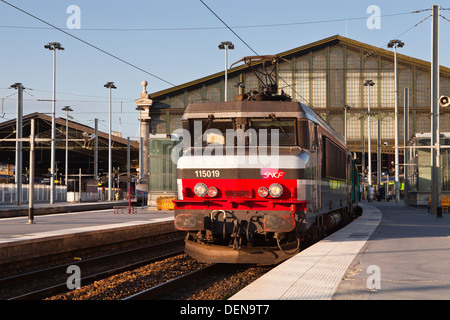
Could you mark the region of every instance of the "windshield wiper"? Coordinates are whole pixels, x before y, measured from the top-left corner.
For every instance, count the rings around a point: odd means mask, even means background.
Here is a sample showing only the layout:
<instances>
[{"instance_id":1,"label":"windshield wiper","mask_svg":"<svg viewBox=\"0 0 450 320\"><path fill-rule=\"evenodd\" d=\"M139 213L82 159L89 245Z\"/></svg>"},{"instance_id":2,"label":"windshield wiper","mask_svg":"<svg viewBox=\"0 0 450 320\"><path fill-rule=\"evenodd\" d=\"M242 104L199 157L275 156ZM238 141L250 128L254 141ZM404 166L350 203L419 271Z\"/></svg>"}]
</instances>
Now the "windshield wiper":
<instances>
[{"instance_id":1,"label":"windshield wiper","mask_svg":"<svg viewBox=\"0 0 450 320\"><path fill-rule=\"evenodd\" d=\"M209 129L214 119L214 115L213 114L209 114L208 117L207 121L204 124L202 128L202 132L204 132ZM207 126L206 130L204 130L205 125L207 125Z\"/></svg>"}]
</instances>

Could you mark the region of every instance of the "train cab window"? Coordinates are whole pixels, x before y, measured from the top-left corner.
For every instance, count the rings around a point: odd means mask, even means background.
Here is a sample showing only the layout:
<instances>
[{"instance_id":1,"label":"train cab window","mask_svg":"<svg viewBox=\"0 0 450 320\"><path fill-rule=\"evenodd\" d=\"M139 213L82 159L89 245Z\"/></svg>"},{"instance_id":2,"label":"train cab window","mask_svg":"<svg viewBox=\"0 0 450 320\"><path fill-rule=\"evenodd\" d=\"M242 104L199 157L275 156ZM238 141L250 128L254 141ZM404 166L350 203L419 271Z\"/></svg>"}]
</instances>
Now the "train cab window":
<instances>
[{"instance_id":1,"label":"train cab window","mask_svg":"<svg viewBox=\"0 0 450 320\"><path fill-rule=\"evenodd\" d=\"M248 129L254 129L253 134L258 134L258 141L263 141L267 135L267 144L268 146L273 144L276 145L276 142L271 140L275 137L274 131L278 133L279 146L293 146L297 145L297 140L296 119L284 119L280 118L270 119L257 119L254 118L249 121Z\"/></svg>"},{"instance_id":2,"label":"train cab window","mask_svg":"<svg viewBox=\"0 0 450 320\"><path fill-rule=\"evenodd\" d=\"M190 128L192 143L193 147L205 147L212 144L226 145L226 136L227 130L234 130L234 122L230 119L216 119L212 117L206 119L190 119Z\"/></svg>"},{"instance_id":3,"label":"train cab window","mask_svg":"<svg viewBox=\"0 0 450 320\"><path fill-rule=\"evenodd\" d=\"M308 149L310 148L310 132L308 120L306 120L300 119L302 120L298 120L298 144L301 148Z\"/></svg>"}]
</instances>

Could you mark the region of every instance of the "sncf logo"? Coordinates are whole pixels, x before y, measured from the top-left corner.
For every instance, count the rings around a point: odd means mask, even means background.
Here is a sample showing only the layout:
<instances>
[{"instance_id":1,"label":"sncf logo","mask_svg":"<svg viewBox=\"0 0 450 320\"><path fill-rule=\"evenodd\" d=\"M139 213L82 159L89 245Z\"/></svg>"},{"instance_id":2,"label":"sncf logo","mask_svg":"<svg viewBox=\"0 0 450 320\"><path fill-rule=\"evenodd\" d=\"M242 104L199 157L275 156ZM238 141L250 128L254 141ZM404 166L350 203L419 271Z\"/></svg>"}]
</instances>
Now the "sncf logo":
<instances>
[{"instance_id":1,"label":"sncf logo","mask_svg":"<svg viewBox=\"0 0 450 320\"><path fill-rule=\"evenodd\" d=\"M265 179L283 179L285 174L285 172L281 170L277 169L269 168L263 168L262 171L262 178Z\"/></svg>"}]
</instances>

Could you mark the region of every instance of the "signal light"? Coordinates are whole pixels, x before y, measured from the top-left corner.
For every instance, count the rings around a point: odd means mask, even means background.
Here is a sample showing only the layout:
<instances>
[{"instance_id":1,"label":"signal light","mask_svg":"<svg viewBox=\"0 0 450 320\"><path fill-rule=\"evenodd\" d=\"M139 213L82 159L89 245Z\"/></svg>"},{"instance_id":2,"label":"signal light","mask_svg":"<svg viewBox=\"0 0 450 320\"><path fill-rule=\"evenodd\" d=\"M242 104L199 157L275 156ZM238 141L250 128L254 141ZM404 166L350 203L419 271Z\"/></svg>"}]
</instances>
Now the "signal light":
<instances>
[{"instance_id":1,"label":"signal light","mask_svg":"<svg viewBox=\"0 0 450 320\"><path fill-rule=\"evenodd\" d=\"M281 196L283 192L283 190L282 186L276 183L269 185L269 193L272 197L277 198Z\"/></svg>"},{"instance_id":2,"label":"signal light","mask_svg":"<svg viewBox=\"0 0 450 320\"><path fill-rule=\"evenodd\" d=\"M269 194L269 190L265 187L260 187L258 190L258 194L259 196L264 198L268 196Z\"/></svg>"},{"instance_id":3,"label":"signal light","mask_svg":"<svg viewBox=\"0 0 450 320\"><path fill-rule=\"evenodd\" d=\"M208 188L207 193L209 197L213 197L217 196L218 192L217 188L213 187L209 187L211 188Z\"/></svg>"},{"instance_id":4,"label":"signal light","mask_svg":"<svg viewBox=\"0 0 450 320\"><path fill-rule=\"evenodd\" d=\"M202 197L204 197L207 193L208 188L207 187L205 184L201 183L197 183L194 188L194 192L197 196Z\"/></svg>"}]
</instances>

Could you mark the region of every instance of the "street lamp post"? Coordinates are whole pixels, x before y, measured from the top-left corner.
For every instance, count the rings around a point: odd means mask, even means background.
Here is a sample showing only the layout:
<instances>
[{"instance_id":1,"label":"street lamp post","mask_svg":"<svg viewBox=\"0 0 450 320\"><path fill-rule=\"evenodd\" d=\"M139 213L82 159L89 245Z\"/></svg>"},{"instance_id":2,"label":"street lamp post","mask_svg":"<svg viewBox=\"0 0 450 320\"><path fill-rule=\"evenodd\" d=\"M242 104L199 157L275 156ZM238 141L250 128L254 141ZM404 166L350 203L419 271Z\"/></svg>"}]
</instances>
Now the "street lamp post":
<instances>
[{"instance_id":1,"label":"street lamp post","mask_svg":"<svg viewBox=\"0 0 450 320\"><path fill-rule=\"evenodd\" d=\"M376 83L372 80L366 80L364 84L364 86L368 86L369 87L368 96L368 170L369 180L368 178L369 186L373 185L372 184L372 175L371 154L371 97L370 93L371 89L370 88Z\"/></svg>"},{"instance_id":2,"label":"street lamp post","mask_svg":"<svg viewBox=\"0 0 450 320\"><path fill-rule=\"evenodd\" d=\"M18 140L21 139L23 134L23 89L25 89L21 83L16 83L10 86L17 90L18 95L17 104L16 132L16 142L15 165L15 173L16 195L16 205L21 207L22 201L22 162L23 158L22 151L22 141Z\"/></svg>"},{"instance_id":3,"label":"street lamp post","mask_svg":"<svg viewBox=\"0 0 450 320\"><path fill-rule=\"evenodd\" d=\"M51 150L50 169L51 173L50 184L50 204L54 204L55 198L54 194L55 188L54 182L55 176L55 114L56 92L56 50L64 50L60 43L56 42L51 42L43 47L53 52L53 87L52 110L52 116L51 139Z\"/></svg>"},{"instance_id":4,"label":"street lamp post","mask_svg":"<svg viewBox=\"0 0 450 320\"><path fill-rule=\"evenodd\" d=\"M225 86L224 99L225 103L227 101L228 89L228 83L227 85L228 79L228 70L228 49L232 50L233 48L234 50L234 45L229 41L224 41L219 44L219 49L225 49Z\"/></svg>"},{"instance_id":5,"label":"street lamp post","mask_svg":"<svg viewBox=\"0 0 450 320\"><path fill-rule=\"evenodd\" d=\"M111 124L112 119L111 118L111 89L115 89L117 88L114 84L114 82L108 82L103 86L109 89L109 141L108 154L109 152L108 161L108 201L112 201L112 149Z\"/></svg>"},{"instance_id":6,"label":"street lamp post","mask_svg":"<svg viewBox=\"0 0 450 320\"><path fill-rule=\"evenodd\" d=\"M68 120L69 116L68 113L69 111L73 111L74 110L69 107L71 106L65 106L65 107L61 109L66 112L66 135L65 158L65 184L67 188L68 170Z\"/></svg>"},{"instance_id":7,"label":"street lamp post","mask_svg":"<svg viewBox=\"0 0 450 320\"><path fill-rule=\"evenodd\" d=\"M397 39L389 41L388 48L394 48L394 71L395 93L395 161L395 199L398 204L400 199L399 186L399 153L398 144L399 140L398 121L398 94L397 71L397 48L402 48L405 43Z\"/></svg>"}]
</instances>

